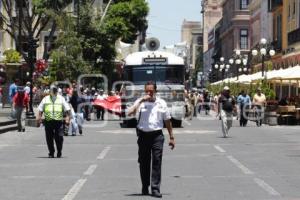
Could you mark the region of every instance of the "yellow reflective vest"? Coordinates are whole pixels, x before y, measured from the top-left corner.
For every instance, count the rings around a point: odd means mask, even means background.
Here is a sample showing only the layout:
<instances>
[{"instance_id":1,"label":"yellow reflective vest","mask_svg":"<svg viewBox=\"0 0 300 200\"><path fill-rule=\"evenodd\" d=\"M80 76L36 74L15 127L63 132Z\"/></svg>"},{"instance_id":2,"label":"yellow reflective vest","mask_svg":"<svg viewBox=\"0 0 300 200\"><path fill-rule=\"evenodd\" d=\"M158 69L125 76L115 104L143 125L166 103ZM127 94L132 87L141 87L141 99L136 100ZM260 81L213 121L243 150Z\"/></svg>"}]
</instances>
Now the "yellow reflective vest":
<instances>
[{"instance_id":1,"label":"yellow reflective vest","mask_svg":"<svg viewBox=\"0 0 300 200\"><path fill-rule=\"evenodd\" d=\"M45 120L48 121L52 120L56 120L60 121L63 120L63 103L61 99L57 97L54 103L50 95L46 97L44 106L44 110Z\"/></svg>"}]
</instances>

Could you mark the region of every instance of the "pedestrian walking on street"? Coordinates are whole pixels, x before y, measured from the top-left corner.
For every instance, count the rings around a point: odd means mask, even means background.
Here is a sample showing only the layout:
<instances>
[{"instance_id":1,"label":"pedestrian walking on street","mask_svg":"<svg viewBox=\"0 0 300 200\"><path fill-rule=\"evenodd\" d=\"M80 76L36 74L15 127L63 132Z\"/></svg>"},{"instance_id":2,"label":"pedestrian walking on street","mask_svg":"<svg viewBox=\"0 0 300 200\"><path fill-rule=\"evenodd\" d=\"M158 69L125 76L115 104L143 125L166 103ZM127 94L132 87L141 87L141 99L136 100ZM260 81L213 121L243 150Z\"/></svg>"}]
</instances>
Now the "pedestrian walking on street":
<instances>
[{"instance_id":1,"label":"pedestrian walking on street","mask_svg":"<svg viewBox=\"0 0 300 200\"><path fill-rule=\"evenodd\" d=\"M233 115L233 111L237 108L235 108L235 103L234 96L233 98L230 94L230 91L228 86L225 86L222 93L220 99L219 97L218 115L220 115L222 124L222 130L224 138L228 137L228 132L229 130L232 126Z\"/></svg>"},{"instance_id":2,"label":"pedestrian walking on street","mask_svg":"<svg viewBox=\"0 0 300 200\"><path fill-rule=\"evenodd\" d=\"M240 110L239 108L240 112L240 119L239 117L240 121L239 120L240 124L241 127L245 127L247 125L248 119L248 115L247 110L250 108L251 100L249 96L249 94L248 96L244 90L243 90L239 96L238 95L237 102L238 103Z\"/></svg>"},{"instance_id":3,"label":"pedestrian walking on street","mask_svg":"<svg viewBox=\"0 0 300 200\"><path fill-rule=\"evenodd\" d=\"M15 117L17 121L18 128L18 132L25 131L25 129L22 124L22 115L24 108L26 109L26 113L27 113L29 105L29 97L27 93L25 91L23 87L19 86L17 88L17 92L13 98L13 108L15 113Z\"/></svg>"},{"instance_id":4,"label":"pedestrian walking on street","mask_svg":"<svg viewBox=\"0 0 300 200\"><path fill-rule=\"evenodd\" d=\"M24 88L25 93L30 94L30 87L31 83L28 81L26 84L26 86Z\"/></svg>"},{"instance_id":5,"label":"pedestrian walking on street","mask_svg":"<svg viewBox=\"0 0 300 200\"><path fill-rule=\"evenodd\" d=\"M11 104L11 118L15 119L16 115L15 117L15 111L13 109L13 98L17 92L17 88L19 84L20 80L19 82L19 79L15 79L13 83L11 85L10 83L9 90L9 97L8 95L10 106Z\"/></svg>"},{"instance_id":6,"label":"pedestrian walking on street","mask_svg":"<svg viewBox=\"0 0 300 200\"><path fill-rule=\"evenodd\" d=\"M57 156L59 159L62 155L63 140L64 128L64 124L63 120L64 112L66 115L65 122L68 126L69 122L69 116L70 108L64 97L58 94L58 89L56 86L52 85L50 89L50 95L45 96L38 107L39 112L37 120L39 126L42 122L42 116L44 112L45 119L44 123L45 127L47 146L48 146L49 154L48 153L49 158L53 158L55 152L54 143L54 139L56 144L57 150Z\"/></svg>"},{"instance_id":7,"label":"pedestrian walking on street","mask_svg":"<svg viewBox=\"0 0 300 200\"><path fill-rule=\"evenodd\" d=\"M266 99L265 95L261 92L261 88L259 87L258 87L256 92L253 97L253 104L255 111L255 117L257 118L256 123L257 126L261 126L262 124L262 120L264 116L264 109L266 105Z\"/></svg>"},{"instance_id":8,"label":"pedestrian walking on street","mask_svg":"<svg viewBox=\"0 0 300 200\"><path fill-rule=\"evenodd\" d=\"M9 90L9 100L11 104L13 99L13 98L15 95L17 91L17 86L18 86L20 81L18 80L20 79L15 79L13 83L11 85L10 83Z\"/></svg>"},{"instance_id":9,"label":"pedestrian walking on street","mask_svg":"<svg viewBox=\"0 0 300 200\"><path fill-rule=\"evenodd\" d=\"M190 117L197 117L197 107L196 109L197 105L197 100L198 100L197 96L193 90L190 94L190 99L192 107L192 116Z\"/></svg>"},{"instance_id":10,"label":"pedestrian walking on street","mask_svg":"<svg viewBox=\"0 0 300 200\"><path fill-rule=\"evenodd\" d=\"M145 83L145 96L135 101L134 105L130 108L129 112L129 116L138 113L138 120L137 129L138 141L137 141L139 149L138 152L138 160L140 169L140 173L142 184L142 195L149 195L150 177L151 175L151 189L153 197L161 198L162 196L161 192L160 192L161 174L162 156L163 152L164 136L162 131L164 123L165 122L170 138L169 145L173 150L175 146L175 142L173 134L171 120L170 122L171 117L167 107L166 103L163 99L156 97L156 84L152 81Z\"/></svg>"},{"instance_id":11,"label":"pedestrian walking on street","mask_svg":"<svg viewBox=\"0 0 300 200\"><path fill-rule=\"evenodd\" d=\"M203 97L205 112L206 115L209 115L210 109L210 107L211 99L208 91L205 91Z\"/></svg>"},{"instance_id":12,"label":"pedestrian walking on street","mask_svg":"<svg viewBox=\"0 0 300 200\"><path fill-rule=\"evenodd\" d=\"M96 116L98 121L100 118L101 117L102 122L104 119L105 109L101 106L97 106L95 107L96 109ZM104 100L104 99L108 97L106 96L108 95L104 94L104 90L102 89L100 89L99 93L96 97L96 99Z\"/></svg>"},{"instance_id":13,"label":"pedestrian walking on street","mask_svg":"<svg viewBox=\"0 0 300 200\"><path fill-rule=\"evenodd\" d=\"M78 96L78 93L76 89L73 89L71 98L70 99L70 103L74 110L75 114L76 121L78 126L79 134L82 135L83 131L84 113L84 107L83 105L85 101L83 98Z\"/></svg>"}]
</instances>

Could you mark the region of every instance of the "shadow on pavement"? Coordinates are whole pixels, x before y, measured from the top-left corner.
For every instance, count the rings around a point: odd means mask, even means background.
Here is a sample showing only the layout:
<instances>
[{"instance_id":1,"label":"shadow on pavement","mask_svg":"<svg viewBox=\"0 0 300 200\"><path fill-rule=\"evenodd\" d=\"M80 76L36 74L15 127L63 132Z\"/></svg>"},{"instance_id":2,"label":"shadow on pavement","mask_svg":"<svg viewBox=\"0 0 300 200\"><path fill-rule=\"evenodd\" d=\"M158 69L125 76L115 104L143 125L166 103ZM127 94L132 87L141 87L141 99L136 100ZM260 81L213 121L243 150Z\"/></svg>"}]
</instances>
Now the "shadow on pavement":
<instances>
[{"instance_id":1,"label":"shadow on pavement","mask_svg":"<svg viewBox=\"0 0 300 200\"><path fill-rule=\"evenodd\" d=\"M124 196L139 197L143 196L145 197L149 196L147 197L151 197L151 193L148 195L144 195L140 193L133 193L131 194L125 194ZM168 196L171 194L167 193L162 193L163 196L169 195Z\"/></svg>"}]
</instances>

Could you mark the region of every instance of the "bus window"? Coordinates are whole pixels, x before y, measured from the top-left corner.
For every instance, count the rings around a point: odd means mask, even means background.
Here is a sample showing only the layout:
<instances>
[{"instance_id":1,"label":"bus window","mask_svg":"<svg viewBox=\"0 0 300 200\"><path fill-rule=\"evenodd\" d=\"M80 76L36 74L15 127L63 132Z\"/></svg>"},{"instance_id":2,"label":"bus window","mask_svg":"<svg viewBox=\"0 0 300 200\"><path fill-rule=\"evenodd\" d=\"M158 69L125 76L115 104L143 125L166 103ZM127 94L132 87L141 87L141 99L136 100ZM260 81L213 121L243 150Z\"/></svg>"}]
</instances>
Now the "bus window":
<instances>
[{"instance_id":1,"label":"bus window","mask_svg":"<svg viewBox=\"0 0 300 200\"><path fill-rule=\"evenodd\" d=\"M149 66L127 66L125 70L125 76L127 80L131 81L136 84L144 84L148 81L153 80L151 81L156 81L157 83L168 84L183 84L184 80L184 66L179 65L177 66L151 66L147 65Z\"/></svg>"}]
</instances>

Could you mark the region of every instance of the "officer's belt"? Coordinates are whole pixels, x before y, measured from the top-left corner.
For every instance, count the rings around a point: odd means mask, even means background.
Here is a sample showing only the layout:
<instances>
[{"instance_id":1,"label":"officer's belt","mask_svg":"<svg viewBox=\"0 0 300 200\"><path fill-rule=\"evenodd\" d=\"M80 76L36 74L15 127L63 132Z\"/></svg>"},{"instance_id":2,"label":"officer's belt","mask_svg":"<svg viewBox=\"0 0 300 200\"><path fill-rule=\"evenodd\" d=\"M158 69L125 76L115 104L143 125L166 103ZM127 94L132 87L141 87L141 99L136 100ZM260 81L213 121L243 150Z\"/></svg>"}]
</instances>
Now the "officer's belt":
<instances>
[{"instance_id":1,"label":"officer's belt","mask_svg":"<svg viewBox=\"0 0 300 200\"><path fill-rule=\"evenodd\" d=\"M163 133L161 129L160 130L150 131L145 132L147 131L143 131L139 129L138 130L140 134L149 135L159 135Z\"/></svg>"}]
</instances>

